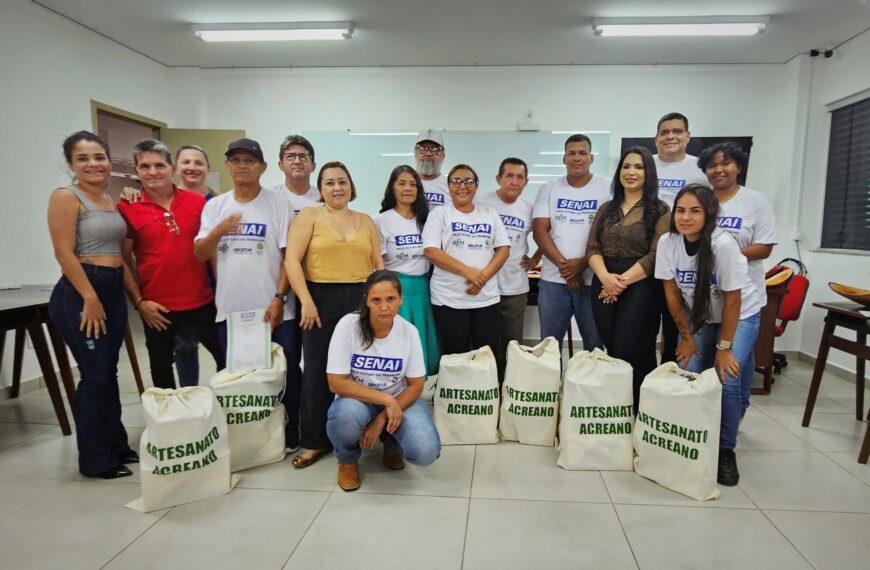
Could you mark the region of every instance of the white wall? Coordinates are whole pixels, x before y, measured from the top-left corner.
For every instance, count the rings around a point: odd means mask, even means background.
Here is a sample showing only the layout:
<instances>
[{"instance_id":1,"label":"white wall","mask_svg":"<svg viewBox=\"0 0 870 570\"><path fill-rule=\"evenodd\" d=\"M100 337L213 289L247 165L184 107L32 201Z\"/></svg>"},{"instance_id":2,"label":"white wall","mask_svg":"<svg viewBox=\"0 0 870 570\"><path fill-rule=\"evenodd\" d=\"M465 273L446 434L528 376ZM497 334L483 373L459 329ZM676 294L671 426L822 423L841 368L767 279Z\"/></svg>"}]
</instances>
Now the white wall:
<instances>
[{"instance_id":1,"label":"white wall","mask_svg":"<svg viewBox=\"0 0 870 570\"><path fill-rule=\"evenodd\" d=\"M811 88L807 121L807 145L805 169L799 204L799 222L806 235L806 248L819 248L822 225L830 119L827 106L842 99L864 93L864 97L870 97L870 35L866 32L839 48L831 59L813 58L811 65ZM870 289L870 252L860 255L812 251L805 255L811 278L811 286L801 321L802 328L800 350L813 356L816 355L823 326L824 311L811 306L811 302L840 301L846 300L828 289L828 282L837 282ZM833 350L827 360L851 370L855 371L855 358ZM840 331L842 335L854 340L854 335Z\"/></svg>"},{"instance_id":2,"label":"white wall","mask_svg":"<svg viewBox=\"0 0 870 570\"><path fill-rule=\"evenodd\" d=\"M170 123L176 122L169 78L164 67L25 0L4 0L0 6L0 93L4 137L0 137L0 162L3 174L1 215L2 245L0 249L0 283L53 283L61 274L54 259L45 221L46 206L51 189L69 182L61 147L64 137L75 131L92 128L90 104L91 99ZM10 333L0 379L0 388L11 382L12 337ZM29 347L25 360L24 379L41 375Z\"/></svg>"}]
</instances>

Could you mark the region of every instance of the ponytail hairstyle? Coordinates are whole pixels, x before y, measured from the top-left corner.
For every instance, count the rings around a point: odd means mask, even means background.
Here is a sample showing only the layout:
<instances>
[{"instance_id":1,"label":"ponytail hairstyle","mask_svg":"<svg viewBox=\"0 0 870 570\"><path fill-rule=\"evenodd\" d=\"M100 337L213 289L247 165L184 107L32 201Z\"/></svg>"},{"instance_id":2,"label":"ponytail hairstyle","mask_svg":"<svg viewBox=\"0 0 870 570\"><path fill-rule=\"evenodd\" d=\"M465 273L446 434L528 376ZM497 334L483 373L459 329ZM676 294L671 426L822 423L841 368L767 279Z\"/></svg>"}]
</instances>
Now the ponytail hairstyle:
<instances>
[{"instance_id":1,"label":"ponytail hairstyle","mask_svg":"<svg viewBox=\"0 0 870 570\"><path fill-rule=\"evenodd\" d=\"M697 184L689 184L679 191L674 202L674 212L670 222L670 233L678 234L676 223L676 209L681 198L688 194L695 196L705 211L704 225L701 233L699 250L697 256L697 278L693 302L690 313L690 321L694 331L702 327L710 317L710 293L714 262L712 248L712 235L717 226L717 222L719 211L719 204L714 191L705 185Z\"/></svg>"},{"instance_id":2,"label":"ponytail hairstyle","mask_svg":"<svg viewBox=\"0 0 870 570\"><path fill-rule=\"evenodd\" d=\"M393 169L389 178L381 205L380 213L393 209L397 204L394 190L394 186L400 175L404 173L410 174L415 180L417 191L417 196L415 201L411 206L412 212L414 213L418 229L422 231L428 215L428 206L422 183L418 173L411 166L405 165L399 165Z\"/></svg>"},{"instance_id":3,"label":"ponytail hairstyle","mask_svg":"<svg viewBox=\"0 0 870 570\"><path fill-rule=\"evenodd\" d=\"M359 328L360 334L363 340L363 348L369 348L375 340L374 331L370 321L370 310L367 304L367 297L372 287L377 284L383 282L387 282L393 285L401 298L402 294L402 286L396 274L391 271L385 269L381 269L370 274L365 283L364 288L364 294L358 311L359 317Z\"/></svg>"},{"instance_id":4,"label":"ponytail hairstyle","mask_svg":"<svg viewBox=\"0 0 870 570\"><path fill-rule=\"evenodd\" d=\"M643 222L645 230L647 247L653 238L656 224L661 213L662 206L658 198L658 182L656 166L651 153L647 148L640 146L633 146L622 153L618 163L616 171L613 177L612 188L613 199L609 203L603 214L606 221L616 225L623 217L621 208L625 200L625 189L620 179L620 173L626 158L630 154L637 154L641 156L644 169L644 182L641 200L643 208ZM598 224L598 239L601 240L605 224Z\"/></svg>"}]
</instances>

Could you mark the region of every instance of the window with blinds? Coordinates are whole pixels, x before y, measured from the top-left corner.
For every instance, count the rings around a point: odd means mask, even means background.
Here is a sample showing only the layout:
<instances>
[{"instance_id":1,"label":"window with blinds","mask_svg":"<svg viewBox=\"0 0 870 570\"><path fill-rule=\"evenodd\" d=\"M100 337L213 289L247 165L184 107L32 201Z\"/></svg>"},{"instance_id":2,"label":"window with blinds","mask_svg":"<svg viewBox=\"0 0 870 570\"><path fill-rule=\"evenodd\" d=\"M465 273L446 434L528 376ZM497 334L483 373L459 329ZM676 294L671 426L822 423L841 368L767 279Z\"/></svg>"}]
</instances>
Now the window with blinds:
<instances>
[{"instance_id":1,"label":"window with blinds","mask_svg":"<svg viewBox=\"0 0 870 570\"><path fill-rule=\"evenodd\" d=\"M826 248L870 251L870 97L832 112L821 247Z\"/></svg>"}]
</instances>

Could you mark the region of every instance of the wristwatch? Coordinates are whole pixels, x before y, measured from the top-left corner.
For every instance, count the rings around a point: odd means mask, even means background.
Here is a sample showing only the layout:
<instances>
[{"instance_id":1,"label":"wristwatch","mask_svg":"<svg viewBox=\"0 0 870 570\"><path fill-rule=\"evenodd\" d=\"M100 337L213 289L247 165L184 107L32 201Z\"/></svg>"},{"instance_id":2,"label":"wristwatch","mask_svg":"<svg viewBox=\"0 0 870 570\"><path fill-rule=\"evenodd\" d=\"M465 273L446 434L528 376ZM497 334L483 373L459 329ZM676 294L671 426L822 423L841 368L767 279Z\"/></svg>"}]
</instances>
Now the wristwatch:
<instances>
[{"instance_id":1,"label":"wristwatch","mask_svg":"<svg viewBox=\"0 0 870 570\"><path fill-rule=\"evenodd\" d=\"M716 346L717 349L722 350L731 350L732 346L732 342L730 341L724 340L720 340L718 344Z\"/></svg>"},{"instance_id":2,"label":"wristwatch","mask_svg":"<svg viewBox=\"0 0 870 570\"><path fill-rule=\"evenodd\" d=\"M289 297L289 295L285 293L283 293L277 292L274 296L274 298L278 299L284 304L286 303Z\"/></svg>"}]
</instances>

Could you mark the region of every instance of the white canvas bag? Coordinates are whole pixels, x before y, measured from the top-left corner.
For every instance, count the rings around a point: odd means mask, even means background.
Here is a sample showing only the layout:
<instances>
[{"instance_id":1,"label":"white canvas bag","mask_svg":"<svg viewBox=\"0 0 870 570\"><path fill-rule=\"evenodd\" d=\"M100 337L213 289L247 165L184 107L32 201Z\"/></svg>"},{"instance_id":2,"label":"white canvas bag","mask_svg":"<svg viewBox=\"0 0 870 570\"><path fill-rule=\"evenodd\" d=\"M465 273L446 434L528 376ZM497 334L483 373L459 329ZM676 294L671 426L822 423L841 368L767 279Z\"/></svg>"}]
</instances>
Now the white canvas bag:
<instances>
[{"instance_id":1,"label":"white canvas bag","mask_svg":"<svg viewBox=\"0 0 870 570\"><path fill-rule=\"evenodd\" d=\"M233 472L283 460L285 453L285 410L281 400L286 385L286 360L281 346L276 343L271 343L271 358L272 364L270 368L230 372L226 369L215 374L209 382L226 416L231 452L231 468Z\"/></svg>"},{"instance_id":2,"label":"white canvas bag","mask_svg":"<svg viewBox=\"0 0 870 570\"><path fill-rule=\"evenodd\" d=\"M146 426L140 441L140 468L142 497L128 504L131 509L147 512L221 495L230 491L236 481L231 481L230 464L230 450L225 417L212 390L207 387L194 386L176 390L151 388L142 393L142 402Z\"/></svg>"},{"instance_id":3,"label":"white canvas bag","mask_svg":"<svg viewBox=\"0 0 870 570\"><path fill-rule=\"evenodd\" d=\"M437 386L434 402L434 421L443 445L458 444L487 444L499 442L497 429L499 406L499 392L496 363L493 353L487 345L480 349L462 354L445 355L441 357Z\"/></svg>"},{"instance_id":4,"label":"white canvas bag","mask_svg":"<svg viewBox=\"0 0 870 570\"><path fill-rule=\"evenodd\" d=\"M612 357L597 348L590 352L583 351L574 355L569 362L564 376L559 429L559 454L557 465L568 470L633 470L632 430L634 423L633 412L632 367L626 362Z\"/></svg>"},{"instance_id":5,"label":"white canvas bag","mask_svg":"<svg viewBox=\"0 0 870 570\"><path fill-rule=\"evenodd\" d=\"M533 347L522 346L516 341L511 341L507 348L507 360L505 378L502 388L501 412L499 422L499 434L502 439L533 445L554 446L558 413L558 397L561 384L561 366L559 344L553 337L548 337Z\"/></svg>"},{"instance_id":6,"label":"white canvas bag","mask_svg":"<svg viewBox=\"0 0 870 570\"><path fill-rule=\"evenodd\" d=\"M637 455L633 463L637 473L658 483L664 487L698 500L718 499L720 494L716 483L717 479L722 387L715 369L710 369L700 374L687 373L672 362L658 367L645 378L640 390L640 405L634 433L634 445Z\"/></svg>"}]
</instances>

